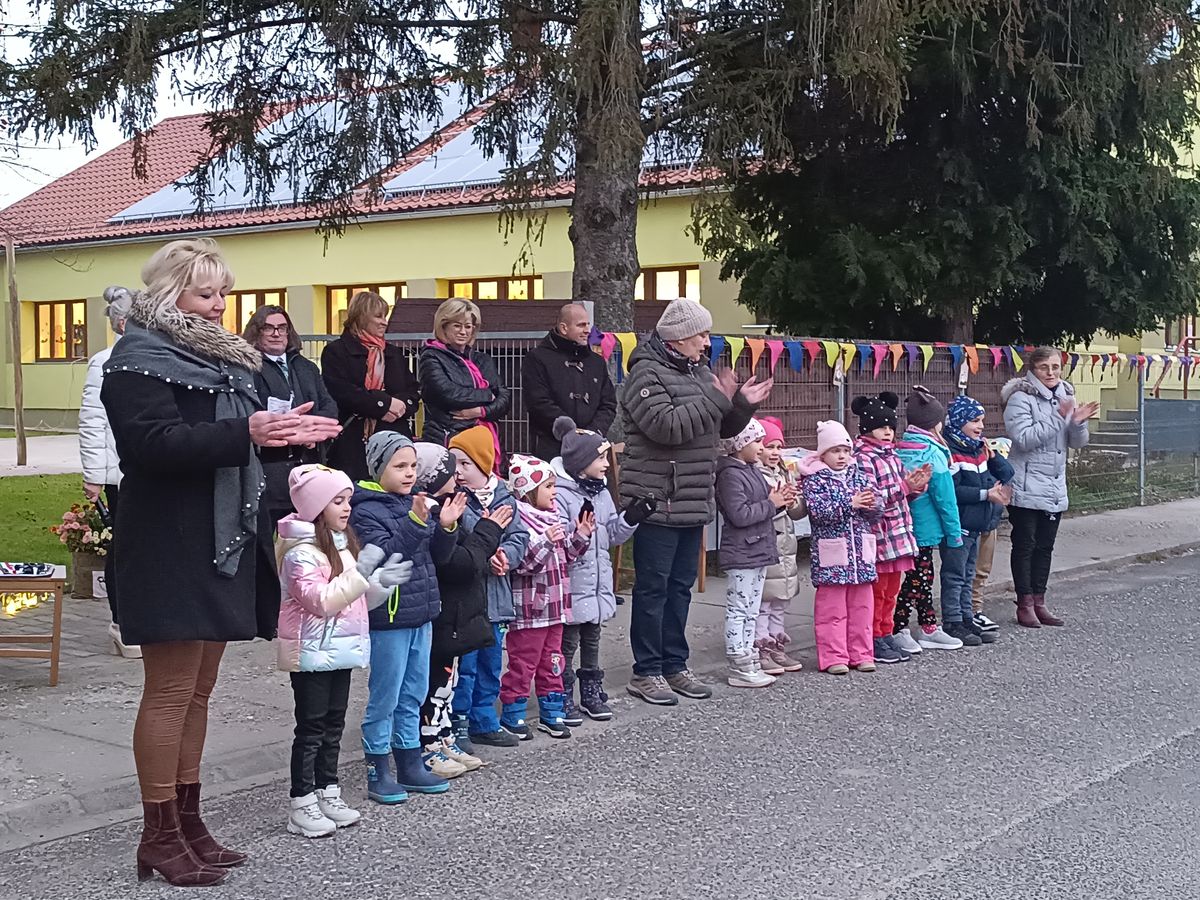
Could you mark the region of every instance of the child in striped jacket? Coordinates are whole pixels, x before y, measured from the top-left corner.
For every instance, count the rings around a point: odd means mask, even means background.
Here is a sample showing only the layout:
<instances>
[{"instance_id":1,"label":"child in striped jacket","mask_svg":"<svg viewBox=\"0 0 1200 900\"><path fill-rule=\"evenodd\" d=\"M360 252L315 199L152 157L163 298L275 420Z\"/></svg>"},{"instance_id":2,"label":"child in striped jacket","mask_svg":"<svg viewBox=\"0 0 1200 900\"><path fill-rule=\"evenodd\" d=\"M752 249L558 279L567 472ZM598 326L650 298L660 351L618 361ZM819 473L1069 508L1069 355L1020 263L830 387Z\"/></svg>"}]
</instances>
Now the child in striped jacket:
<instances>
[{"instance_id":1,"label":"child in striped jacket","mask_svg":"<svg viewBox=\"0 0 1200 900\"><path fill-rule=\"evenodd\" d=\"M512 582L516 613L507 637L508 667L501 681L500 699L502 704L501 728L525 741L533 737L525 721L530 684L533 680L539 703L538 729L556 738L570 738L570 731L564 722L565 714L562 676L565 664L562 649L563 626L571 619L569 566L587 551L596 525L593 513L584 510L571 529L560 522L555 493L555 477L551 465L537 458L514 454L510 462L508 487L518 501L518 515L530 534L526 555L513 569Z\"/></svg>"}]
</instances>

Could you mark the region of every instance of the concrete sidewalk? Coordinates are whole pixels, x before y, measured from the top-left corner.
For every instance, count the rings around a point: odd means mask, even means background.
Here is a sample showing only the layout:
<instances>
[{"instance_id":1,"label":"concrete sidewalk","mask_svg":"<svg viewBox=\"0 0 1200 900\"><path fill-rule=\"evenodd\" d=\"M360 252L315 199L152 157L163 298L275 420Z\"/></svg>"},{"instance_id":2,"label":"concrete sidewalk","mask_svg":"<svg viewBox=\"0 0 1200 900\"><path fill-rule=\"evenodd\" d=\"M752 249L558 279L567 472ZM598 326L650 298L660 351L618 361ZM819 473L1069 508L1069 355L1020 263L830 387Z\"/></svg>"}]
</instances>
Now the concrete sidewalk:
<instances>
[{"instance_id":1,"label":"concrete sidewalk","mask_svg":"<svg viewBox=\"0 0 1200 900\"><path fill-rule=\"evenodd\" d=\"M138 792L129 742L142 684L140 662L116 658L107 639L107 605L102 602L67 599L63 617L64 639L59 686L47 687L47 662L0 658L0 678L6 689L0 699L0 751L7 763L0 772L0 852L138 816ZM204 774L207 793L222 794L273 782L285 798L292 723L291 692L286 675L275 671L273 645L258 643L230 645L212 704ZM1200 548L1196 525L1200 517L1199 499L1066 519L1061 528L1054 569L1057 580ZM722 692L734 691L719 683L723 663L724 579L710 577L706 593L695 596L689 629L694 668ZM628 603L605 629L604 655L617 723L646 715L648 708L626 697L622 688L632 664L628 638ZM789 678L813 678L815 664L811 626L812 592L809 587L794 604L787 623L805 671ZM1005 631L1015 627L1008 592L1008 544L1003 532L997 552L988 610ZM360 777L358 723L366 694L366 678L360 673L354 677L343 759L348 778ZM51 610L42 606L0 620L0 634L47 631ZM921 661L900 669L920 678Z\"/></svg>"},{"instance_id":2,"label":"concrete sidewalk","mask_svg":"<svg viewBox=\"0 0 1200 900\"><path fill-rule=\"evenodd\" d=\"M38 436L31 432L27 437L27 465L22 467L16 465L16 438L0 438L0 477L78 473L82 471L79 453L78 436L73 434Z\"/></svg>"}]
</instances>

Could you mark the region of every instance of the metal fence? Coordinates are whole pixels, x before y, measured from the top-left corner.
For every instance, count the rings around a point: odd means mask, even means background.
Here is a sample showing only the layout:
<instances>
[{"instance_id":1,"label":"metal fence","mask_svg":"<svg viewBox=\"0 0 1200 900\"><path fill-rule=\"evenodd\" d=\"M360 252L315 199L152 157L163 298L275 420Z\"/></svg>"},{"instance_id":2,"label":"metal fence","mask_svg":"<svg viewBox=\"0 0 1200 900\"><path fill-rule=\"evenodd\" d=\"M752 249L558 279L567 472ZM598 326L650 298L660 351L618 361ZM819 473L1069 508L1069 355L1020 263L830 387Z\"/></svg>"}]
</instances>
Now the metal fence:
<instances>
[{"instance_id":1,"label":"metal fence","mask_svg":"<svg viewBox=\"0 0 1200 900\"><path fill-rule=\"evenodd\" d=\"M1144 369L1114 365L1095 366L1085 361L1067 373L1081 403L1094 400L1102 402L1100 418L1092 423L1093 436L1090 447L1072 454L1067 475L1072 508L1076 513L1126 507L1200 495L1200 400L1172 399L1176 383L1169 378L1159 386L1166 397L1148 399ZM770 353L763 353L752 370L750 351L741 352L735 369L743 380L753 374L761 379L773 374L775 386L761 413L781 418L789 445L814 446L817 422L833 418L852 426L851 402L856 395L893 391L903 399L915 384L922 384L946 401L963 390L985 405L988 436L1004 435L1000 391L1007 381L1021 374L1007 355L996 362L987 351L979 351L977 371L956 362L950 348L936 346L929 361L903 354L895 365L889 357L879 368L856 359L844 372L840 363L831 368L823 354L803 353L799 369L786 351L770 373ZM476 346L493 357L501 377L513 390L512 410L498 425L503 447L512 452L527 452L531 447L521 387L521 370L524 354L541 340L545 332L481 334ZM388 341L401 349L416 372L416 357L428 334L389 334ZM303 353L319 364L322 347L337 336L304 336ZM619 394L624 376L622 350L618 345L607 363ZM1120 383L1136 384L1136 397L1125 410L1113 408ZM729 350L725 349L719 361L728 366Z\"/></svg>"}]
</instances>

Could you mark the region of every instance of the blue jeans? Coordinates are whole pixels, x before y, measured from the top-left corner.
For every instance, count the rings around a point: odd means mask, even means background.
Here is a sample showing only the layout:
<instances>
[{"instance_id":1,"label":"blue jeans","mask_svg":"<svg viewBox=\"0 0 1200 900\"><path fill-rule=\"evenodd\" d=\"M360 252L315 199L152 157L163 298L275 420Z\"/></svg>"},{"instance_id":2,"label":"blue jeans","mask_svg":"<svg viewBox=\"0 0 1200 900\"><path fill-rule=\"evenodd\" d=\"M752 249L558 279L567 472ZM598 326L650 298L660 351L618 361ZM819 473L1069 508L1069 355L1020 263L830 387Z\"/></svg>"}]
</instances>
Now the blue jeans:
<instances>
[{"instance_id":1,"label":"blue jeans","mask_svg":"<svg viewBox=\"0 0 1200 900\"><path fill-rule=\"evenodd\" d=\"M962 535L963 543L961 547L951 548L944 544L940 547L941 561L940 577L942 616L944 623L958 623L971 621L973 614L972 602L973 584L981 534L977 532L967 532Z\"/></svg>"},{"instance_id":2,"label":"blue jeans","mask_svg":"<svg viewBox=\"0 0 1200 900\"><path fill-rule=\"evenodd\" d=\"M362 737L364 752L371 755L386 754L393 748L410 750L421 747L420 730L420 711L428 692L432 622L418 627L386 630L372 630L370 634L371 646L369 681L369 695L362 726Z\"/></svg>"},{"instance_id":3,"label":"blue jeans","mask_svg":"<svg viewBox=\"0 0 1200 900\"><path fill-rule=\"evenodd\" d=\"M687 669L689 650L685 633L691 598L691 589L697 577L703 526L676 528L642 522L634 534L633 549L635 580L632 595L630 638L635 660L633 671L637 676L670 676Z\"/></svg>"},{"instance_id":4,"label":"blue jeans","mask_svg":"<svg viewBox=\"0 0 1200 900\"><path fill-rule=\"evenodd\" d=\"M465 654L459 659L458 682L454 692L453 711L455 715L464 715L468 717L468 731L472 734L484 734L499 731L499 719L495 708L500 690L500 678L502 669L504 633L499 624L493 623L494 645Z\"/></svg>"}]
</instances>

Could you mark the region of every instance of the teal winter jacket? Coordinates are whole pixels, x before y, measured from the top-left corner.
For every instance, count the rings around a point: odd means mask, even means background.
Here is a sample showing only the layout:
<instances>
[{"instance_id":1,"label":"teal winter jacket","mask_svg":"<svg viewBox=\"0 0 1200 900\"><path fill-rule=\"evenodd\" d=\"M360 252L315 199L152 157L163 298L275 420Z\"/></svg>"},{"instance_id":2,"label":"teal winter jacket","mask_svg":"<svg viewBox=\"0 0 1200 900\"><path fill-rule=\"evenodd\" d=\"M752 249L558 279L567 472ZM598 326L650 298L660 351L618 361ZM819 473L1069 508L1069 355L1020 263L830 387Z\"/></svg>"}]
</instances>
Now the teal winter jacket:
<instances>
[{"instance_id":1,"label":"teal winter jacket","mask_svg":"<svg viewBox=\"0 0 1200 900\"><path fill-rule=\"evenodd\" d=\"M950 469L951 453L948 447L940 442L930 432L910 427L896 448L907 472L929 463L932 469L932 476L926 491L910 502L917 544L921 548L940 546L944 543L951 547L962 546L962 533L953 478Z\"/></svg>"}]
</instances>

